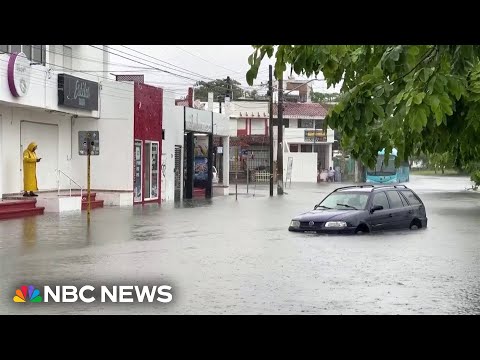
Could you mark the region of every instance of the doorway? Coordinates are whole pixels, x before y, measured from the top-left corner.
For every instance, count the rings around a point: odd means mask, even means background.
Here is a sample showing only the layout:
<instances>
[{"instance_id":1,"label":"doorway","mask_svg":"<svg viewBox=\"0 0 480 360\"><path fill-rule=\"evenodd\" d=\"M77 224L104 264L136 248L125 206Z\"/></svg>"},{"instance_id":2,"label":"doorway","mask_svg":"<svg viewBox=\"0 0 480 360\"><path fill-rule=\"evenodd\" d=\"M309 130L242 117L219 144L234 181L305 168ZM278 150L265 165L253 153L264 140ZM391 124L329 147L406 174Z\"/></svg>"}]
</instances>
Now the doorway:
<instances>
[{"instance_id":1,"label":"doorway","mask_svg":"<svg viewBox=\"0 0 480 360\"><path fill-rule=\"evenodd\" d=\"M142 185L143 163L143 144L142 140L135 140L134 151L134 175L135 173L134 180L134 203L142 202L142 193L143 189Z\"/></svg>"},{"instance_id":2,"label":"doorway","mask_svg":"<svg viewBox=\"0 0 480 360\"><path fill-rule=\"evenodd\" d=\"M57 181L57 175L59 152L59 132L57 124L39 123L27 121L20 121L20 137L21 144L20 153L22 166L21 167L22 179L23 177L23 153L31 142L35 142L38 146L36 153L38 158L42 158L41 162L37 163L37 182L39 190L56 190L58 186ZM23 191L23 181L20 189Z\"/></svg>"},{"instance_id":3,"label":"doorway","mask_svg":"<svg viewBox=\"0 0 480 360\"><path fill-rule=\"evenodd\" d=\"M144 152L145 165L144 182L144 200L149 201L154 200L158 200L159 196L158 190L159 174L159 141L145 141Z\"/></svg>"}]
</instances>

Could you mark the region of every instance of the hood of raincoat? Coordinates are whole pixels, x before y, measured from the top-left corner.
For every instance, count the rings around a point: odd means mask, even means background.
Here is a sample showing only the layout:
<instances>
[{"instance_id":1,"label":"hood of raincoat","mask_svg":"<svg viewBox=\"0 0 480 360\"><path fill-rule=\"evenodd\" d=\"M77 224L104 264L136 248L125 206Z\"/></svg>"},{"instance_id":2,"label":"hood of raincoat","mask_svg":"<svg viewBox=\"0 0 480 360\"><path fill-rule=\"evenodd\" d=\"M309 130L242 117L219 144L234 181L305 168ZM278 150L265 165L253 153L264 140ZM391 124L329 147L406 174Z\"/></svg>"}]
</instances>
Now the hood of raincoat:
<instances>
[{"instance_id":1,"label":"hood of raincoat","mask_svg":"<svg viewBox=\"0 0 480 360\"><path fill-rule=\"evenodd\" d=\"M31 142L28 146L28 150L33 152L35 147L38 145L34 142Z\"/></svg>"}]
</instances>

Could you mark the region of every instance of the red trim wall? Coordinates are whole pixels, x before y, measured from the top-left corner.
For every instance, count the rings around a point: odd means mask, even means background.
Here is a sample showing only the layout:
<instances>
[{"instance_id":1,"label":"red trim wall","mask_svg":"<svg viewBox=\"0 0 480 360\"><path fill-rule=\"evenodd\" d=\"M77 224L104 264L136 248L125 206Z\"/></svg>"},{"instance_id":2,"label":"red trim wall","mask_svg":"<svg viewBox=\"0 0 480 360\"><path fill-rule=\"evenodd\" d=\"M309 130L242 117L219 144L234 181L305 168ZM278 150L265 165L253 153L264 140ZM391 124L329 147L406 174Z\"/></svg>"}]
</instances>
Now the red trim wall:
<instances>
[{"instance_id":1,"label":"red trim wall","mask_svg":"<svg viewBox=\"0 0 480 360\"><path fill-rule=\"evenodd\" d=\"M160 186L162 151L162 131L163 109L163 89L143 84L135 83L134 88L134 139L143 140L143 162L142 166L143 170L142 179L142 204L152 202L157 203L161 203L161 190ZM146 163L145 154L145 141L156 141L159 143L157 188L158 190L158 200L145 201L145 167Z\"/></svg>"}]
</instances>

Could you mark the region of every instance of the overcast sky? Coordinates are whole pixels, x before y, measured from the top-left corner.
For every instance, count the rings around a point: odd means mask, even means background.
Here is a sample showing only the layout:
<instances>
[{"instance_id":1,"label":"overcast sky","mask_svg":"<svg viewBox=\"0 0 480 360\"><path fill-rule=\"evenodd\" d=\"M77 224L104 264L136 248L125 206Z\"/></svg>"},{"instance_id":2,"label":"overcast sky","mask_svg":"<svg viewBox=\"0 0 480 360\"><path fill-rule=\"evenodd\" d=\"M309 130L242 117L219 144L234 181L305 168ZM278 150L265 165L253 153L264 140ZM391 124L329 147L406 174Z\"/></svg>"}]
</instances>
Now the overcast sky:
<instances>
[{"instance_id":1,"label":"overcast sky","mask_svg":"<svg viewBox=\"0 0 480 360\"><path fill-rule=\"evenodd\" d=\"M167 91L166 96L179 98L186 95L187 88L199 80L209 81L228 76L240 82L245 90L251 90L246 81L245 75L249 68L248 57L254 50L250 45L127 45L123 46L117 45L111 45L110 61L112 65L112 73L130 73L145 74L145 82L162 87ZM267 89L265 85L268 81L268 65L275 60L265 59L262 63L258 76L254 83L254 88L262 92ZM338 89L326 89L325 81L313 81L315 91L330 92L338 91ZM151 68L153 66L177 75L168 74ZM119 56L135 60L131 61ZM112 55L116 53L120 56ZM285 78L289 75L285 73Z\"/></svg>"}]
</instances>

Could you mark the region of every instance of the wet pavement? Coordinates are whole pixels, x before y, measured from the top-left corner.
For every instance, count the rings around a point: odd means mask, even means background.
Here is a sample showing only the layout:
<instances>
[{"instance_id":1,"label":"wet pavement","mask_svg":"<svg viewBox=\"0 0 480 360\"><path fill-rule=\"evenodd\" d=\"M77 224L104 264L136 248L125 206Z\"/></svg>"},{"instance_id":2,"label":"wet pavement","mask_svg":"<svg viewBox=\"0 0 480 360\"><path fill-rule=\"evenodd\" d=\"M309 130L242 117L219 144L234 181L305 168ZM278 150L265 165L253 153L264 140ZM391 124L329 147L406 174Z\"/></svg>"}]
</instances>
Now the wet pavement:
<instances>
[{"instance_id":1,"label":"wet pavement","mask_svg":"<svg viewBox=\"0 0 480 360\"><path fill-rule=\"evenodd\" d=\"M0 314L432 314L480 314L480 194L464 190L471 185L469 178L412 176L408 185L420 195L426 206L429 223L427 230L390 232L363 236L316 235L293 233L286 231L293 215L310 209L330 191L341 184L291 184L283 197L269 197L267 186L249 186L249 195L244 185L238 187L238 202L233 195L185 203L129 208L93 209L90 227L86 227L86 214L57 215L53 214L0 222ZM118 303L14 303L12 299L17 287L32 284L39 287L50 285L169 285L173 286L173 301L169 303Z\"/></svg>"}]
</instances>

